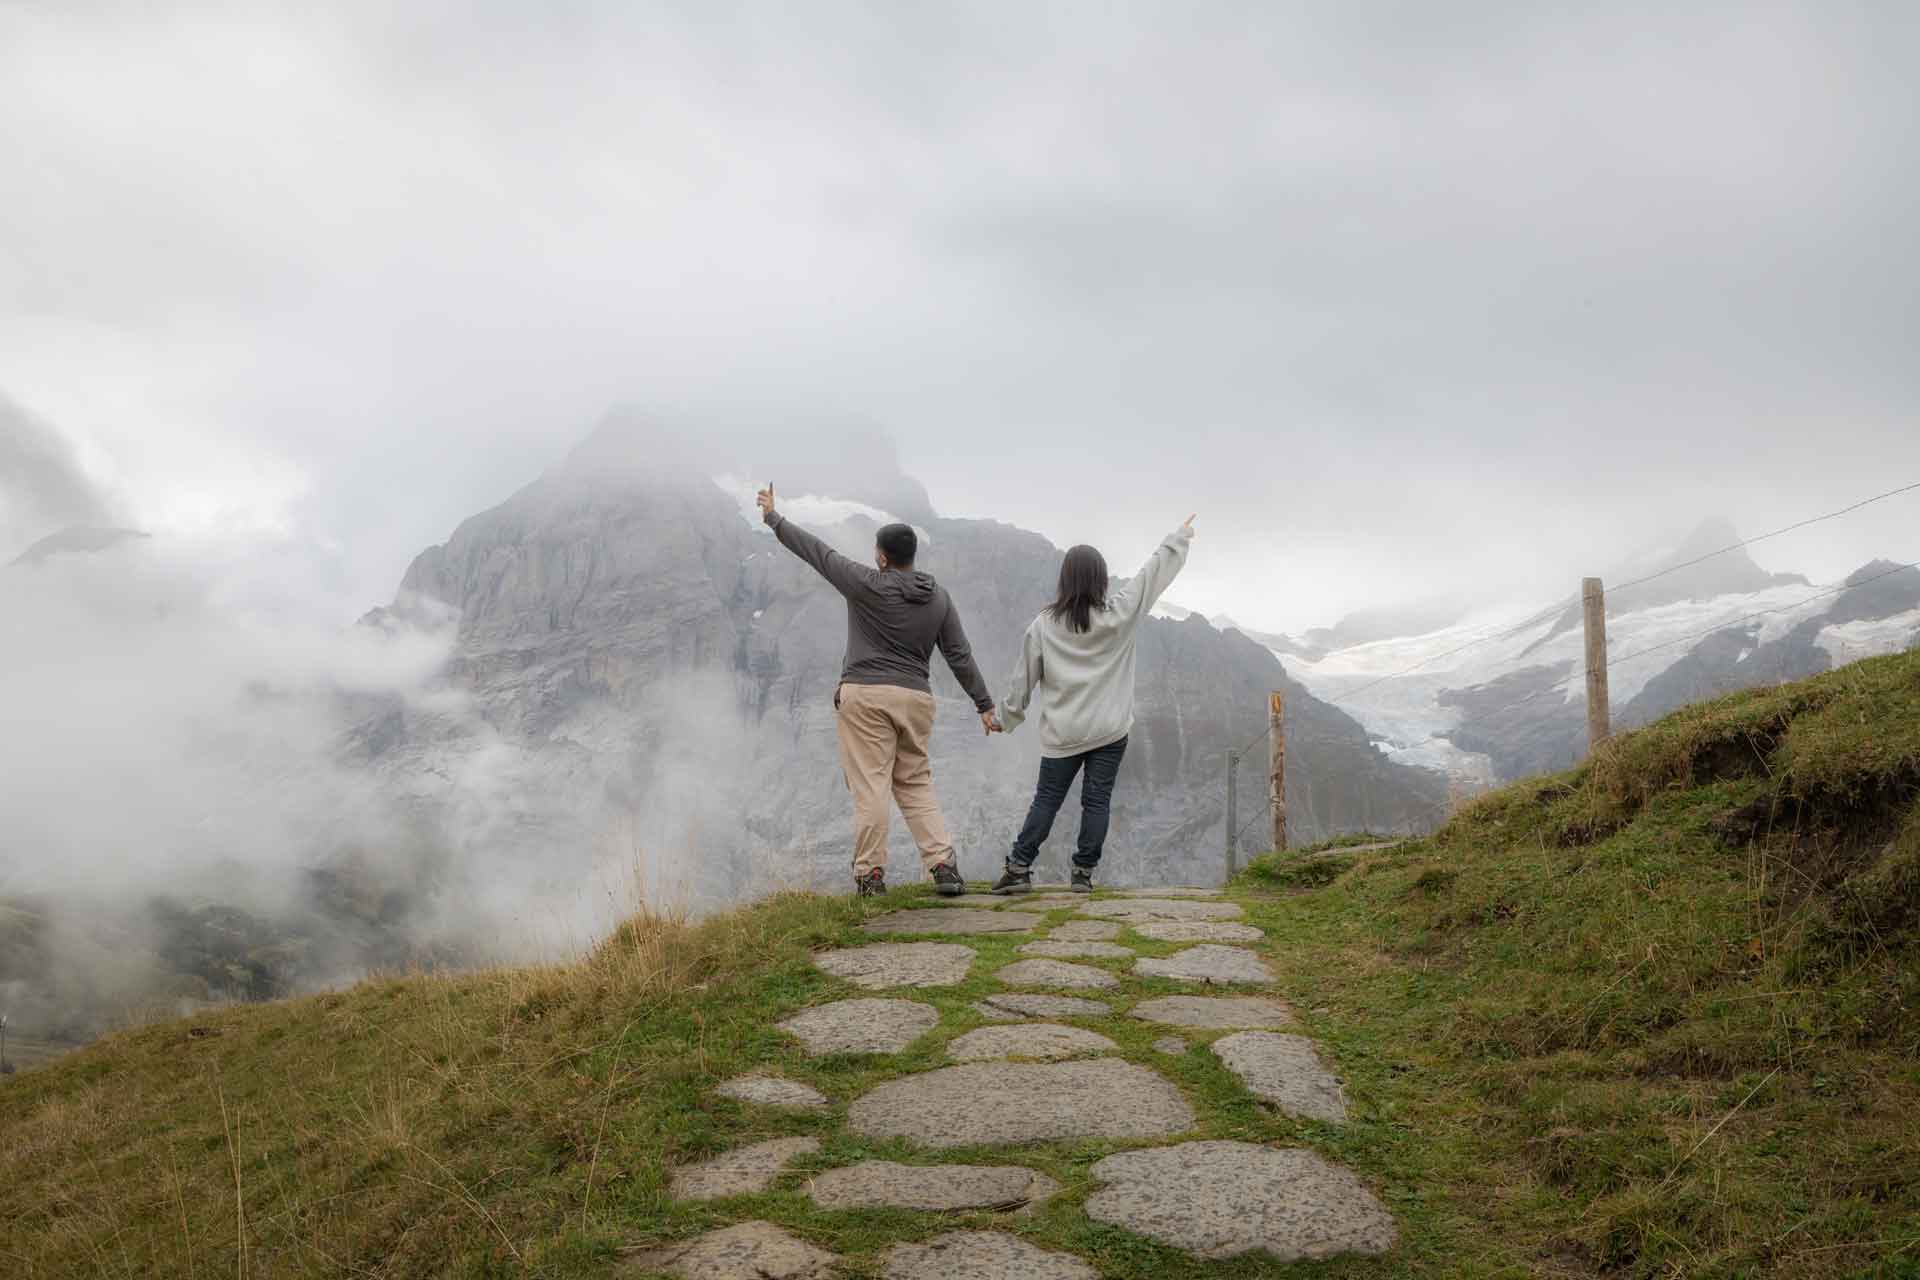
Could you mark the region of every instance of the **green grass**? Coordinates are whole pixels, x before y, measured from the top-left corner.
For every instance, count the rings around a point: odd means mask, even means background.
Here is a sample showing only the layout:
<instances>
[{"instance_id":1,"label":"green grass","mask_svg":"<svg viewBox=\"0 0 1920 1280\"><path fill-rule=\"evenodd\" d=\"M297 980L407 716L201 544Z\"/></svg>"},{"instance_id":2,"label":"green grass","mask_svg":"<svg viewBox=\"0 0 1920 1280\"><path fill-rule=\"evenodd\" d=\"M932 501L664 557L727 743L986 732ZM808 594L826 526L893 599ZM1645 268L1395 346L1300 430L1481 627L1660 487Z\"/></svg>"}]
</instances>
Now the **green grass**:
<instances>
[{"instance_id":1,"label":"green grass","mask_svg":"<svg viewBox=\"0 0 1920 1280\"><path fill-rule=\"evenodd\" d=\"M1428 841L1257 860L1234 885L1286 996L1348 1084L1353 1116L1342 1126L1296 1122L1253 1100L1192 1034L1176 1059L1149 1048L1167 1029L1124 1019L1084 1021L1177 1082L1199 1113L1200 1136L1312 1147L1358 1171L1396 1214L1403 1242L1391 1256L1282 1267L1265 1258L1202 1264L1084 1217L1092 1163L1129 1143L1077 1142L931 1154L846 1133L845 1105L880 1081L943 1064L942 1045L983 1022L970 1008L1024 937L971 938L981 957L966 985L912 993L941 1009L940 1027L904 1055L803 1059L773 1024L798 1009L854 992L810 965L814 948L862 943L859 921L917 896L900 890L878 904L788 894L696 926L638 919L580 965L374 980L337 994L225 1010L125 1033L0 1084L0 1255L14 1275L602 1276L623 1250L762 1217L849 1258L856 1275L876 1275L888 1244L986 1225L1089 1257L1110 1277L1513 1275L1920 1276L1920 716L1920 654L1696 707L1617 741L1580 769L1482 797ZM797 1190L805 1172L873 1156L919 1163L1016 1162L1059 1179L1064 1192L1030 1216L819 1211ZM763 1196L678 1206L663 1194L668 1168L765 1137L815 1134L824 1146ZM815 1085L835 1101L824 1114L770 1112L714 1098L715 1082L760 1067ZM1117 1008L1183 984L1128 978L1103 998ZM1122 935L1148 955L1179 949Z\"/></svg>"},{"instance_id":2,"label":"green grass","mask_svg":"<svg viewBox=\"0 0 1920 1280\"><path fill-rule=\"evenodd\" d=\"M1815 680L1702 704L1613 743L1575 772L1513 786L1470 805L1434 838L1339 861L1324 855L1260 859L1243 880L1296 888L1253 913L1285 946L1274 953L1296 998L1327 1009L1323 1032L1362 1099L1420 1135L1403 1166L1359 1150L1352 1161L1377 1179L1418 1182L1490 1241L1463 1273L1501 1266L1574 1275L1920 1275L1920 752L1920 653L1861 663Z\"/></svg>"}]
</instances>

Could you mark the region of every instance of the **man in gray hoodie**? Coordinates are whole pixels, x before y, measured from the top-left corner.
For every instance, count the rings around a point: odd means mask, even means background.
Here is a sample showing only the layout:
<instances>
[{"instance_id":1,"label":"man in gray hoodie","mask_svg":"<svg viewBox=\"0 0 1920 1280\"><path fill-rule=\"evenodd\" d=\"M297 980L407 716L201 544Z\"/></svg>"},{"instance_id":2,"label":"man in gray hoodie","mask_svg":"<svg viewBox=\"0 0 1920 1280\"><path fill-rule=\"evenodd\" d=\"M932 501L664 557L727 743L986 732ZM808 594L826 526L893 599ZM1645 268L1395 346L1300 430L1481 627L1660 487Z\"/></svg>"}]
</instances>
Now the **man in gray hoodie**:
<instances>
[{"instance_id":1,"label":"man in gray hoodie","mask_svg":"<svg viewBox=\"0 0 1920 1280\"><path fill-rule=\"evenodd\" d=\"M998 729L992 697L974 661L956 606L931 576L914 569L918 538L910 525L890 524L876 532L875 567L856 564L777 512L772 484L758 494L759 509L780 542L828 581L847 600L848 638L841 679L834 701L842 767L854 801L855 837L853 864L856 891L861 897L883 893L890 797L900 807L938 892L949 897L965 891L948 830L933 788L928 746L936 708L930 685L930 656L936 646L975 705L987 733Z\"/></svg>"}]
</instances>

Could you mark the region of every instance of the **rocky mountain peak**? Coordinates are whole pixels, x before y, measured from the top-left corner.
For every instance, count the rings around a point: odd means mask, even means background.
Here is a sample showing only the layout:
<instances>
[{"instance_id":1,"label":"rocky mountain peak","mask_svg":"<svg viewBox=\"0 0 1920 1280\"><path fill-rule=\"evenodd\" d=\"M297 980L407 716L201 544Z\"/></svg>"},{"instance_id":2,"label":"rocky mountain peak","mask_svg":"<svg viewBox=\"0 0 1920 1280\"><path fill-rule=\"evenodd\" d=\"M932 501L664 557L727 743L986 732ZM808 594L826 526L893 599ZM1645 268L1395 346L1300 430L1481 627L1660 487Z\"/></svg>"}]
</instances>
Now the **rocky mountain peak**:
<instances>
[{"instance_id":1,"label":"rocky mountain peak","mask_svg":"<svg viewBox=\"0 0 1920 1280\"><path fill-rule=\"evenodd\" d=\"M858 502L917 525L937 518L924 485L903 471L894 441L884 433L855 423L787 424L771 427L726 422L695 430L631 408L609 413L567 459L560 470L567 473L657 478L670 472L707 477L730 475L755 486L771 482L787 497L810 495Z\"/></svg>"},{"instance_id":2,"label":"rocky mountain peak","mask_svg":"<svg viewBox=\"0 0 1920 1280\"><path fill-rule=\"evenodd\" d=\"M1647 608L1657 605L1759 591L1774 586L1806 583L1804 576L1790 573L1772 573L1764 570L1740 544L1742 536L1729 519L1714 515L1694 526L1674 547L1635 564L1617 567L1605 579L1609 585L1609 608ZM1665 575L1639 585L1623 585L1656 574Z\"/></svg>"},{"instance_id":3,"label":"rocky mountain peak","mask_svg":"<svg viewBox=\"0 0 1920 1280\"><path fill-rule=\"evenodd\" d=\"M149 538L149 534L138 530L109 527L73 526L37 540L11 562L15 565L34 565L61 554L88 554L103 551L128 541Z\"/></svg>"}]
</instances>

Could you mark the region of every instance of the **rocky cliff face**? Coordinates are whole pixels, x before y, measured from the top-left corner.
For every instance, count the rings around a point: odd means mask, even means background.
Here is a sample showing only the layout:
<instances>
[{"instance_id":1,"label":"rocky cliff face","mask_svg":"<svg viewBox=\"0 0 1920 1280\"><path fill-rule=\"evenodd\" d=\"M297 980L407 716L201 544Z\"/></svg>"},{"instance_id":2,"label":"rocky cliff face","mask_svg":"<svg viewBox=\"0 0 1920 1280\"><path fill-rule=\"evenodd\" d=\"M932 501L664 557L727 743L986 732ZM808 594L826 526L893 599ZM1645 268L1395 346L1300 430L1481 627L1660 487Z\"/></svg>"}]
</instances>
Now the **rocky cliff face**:
<instances>
[{"instance_id":1,"label":"rocky cliff face","mask_svg":"<svg viewBox=\"0 0 1920 1280\"><path fill-rule=\"evenodd\" d=\"M840 668L845 610L839 597L786 551L700 468L595 439L561 467L418 556L393 606L369 616L383 626L458 619L445 711L366 706L351 753L423 808L466 806L434 816L460 840L508 845L566 875L617 865L651 894L715 901L776 882L837 885L850 851L850 811L838 767L830 701ZM1202 622L1149 620L1141 637L1139 722L1122 776L1106 872L1111 880L1217 879L1224 859L1224 752L1264 731L1266 690L1289 689L1290 813L1296 841L1354 829L1423 829L1439 816L1446 790L1439 775L1386 762L1358 724L1292 683L1265 647ZM873 469L781 488L788 514L863 559L881 517L908 518L928 535L920 561L957 599L978 658L996 687L1011 668L1024 626L1048 598L1061 554L1042 537L998 522L939 518L912 481ZM989 740L936 657L936 774L968 876L995 872L1027 805L1039 754L1031 731ZM471 788L439 785L488 769L495 801L474 813ZM895 829L892 852L897 877L918 867L904 830ZM1065 815L1044 860L1064 867L1074 822ZM1264 794L1261 765L1242 778L1243 795Z\"/></svg>"}]
</instances>

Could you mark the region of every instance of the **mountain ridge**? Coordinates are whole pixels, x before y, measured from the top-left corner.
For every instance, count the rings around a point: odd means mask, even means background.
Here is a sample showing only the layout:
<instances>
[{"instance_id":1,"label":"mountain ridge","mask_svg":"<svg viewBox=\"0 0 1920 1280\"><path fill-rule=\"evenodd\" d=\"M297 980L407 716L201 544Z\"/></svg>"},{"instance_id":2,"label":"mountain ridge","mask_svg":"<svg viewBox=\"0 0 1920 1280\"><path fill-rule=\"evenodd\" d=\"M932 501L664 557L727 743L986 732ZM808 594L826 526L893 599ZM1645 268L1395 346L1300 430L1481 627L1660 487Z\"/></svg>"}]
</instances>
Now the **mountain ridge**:
<instances>
[{"instance_id":1,"label":"mountain ridge","mask_svg":"<svg viewBox=\"0 0 1920 1280\"><path fill-rule=\"evenodd\" d=\"M843 874L849 826L829 707L839 670L845 620L840 600L742 511L695 456L665 456L646 447L647 427L601 428L561 466L459 526L447 542L425 550L409 565L393 604L368 616L383 623L418 615L425 603L459 621L444 680L473 704L469 720L389 706L363 720L352 746L361 764L415 790L482 728L506 740L548 788L561 755L572 755L568 784L622 799L630 816L652 809L679 812L678 824L638 819L651 840L706 841L690 882L696 900L727 900L729 887L799 875L807 883L831 883ZM1291 814L1301 840L1363 828L1425 830L1443 810L1446 783L1436 774L1386 762L1357 722L1320 702L1257 642L1198 620L1149 619L1141 633L1139 717L1122 779L1106 876L1133 884L1219 876L1225 860L1224 752L1264 731L1267 690L1289 690ZM847 489L776 477L783 499L853 500L923 524L930 537L920 563L955 595L982 668L996 688L1013 664L1024 626L1048 599L1061 552L1043 537L997 520L951 519L919 506L918 482L885 476L886 455L872 454ZM943 706L933 744L941 791L970 876L995 868L1029 799L1038 750L1030 734L984 743L949 674L936 662L933 683ZM852 556L870 554L873 521L858 515L814 530ZM689 754L674 743L686 718L700 719L703 745ZM576 815L534 824L589 842ZM892 852L896 869L918 866L896 826ZM648 777L659 770L684 777L669 800ZM1047 858L1059 861L1069 823L1063 821Z\"/></svg>"},{"instance_id":2,"label":"mountain ridge","mask_svg":"<svg viewBox=\"0 0 1920 1280\"><path fill-rule=\"evenodd\" d=\"M1768 572L1753 561L1731 523L1717 518L1703 522L1675 546L1603 580L1624 582L1606 593L1614 726L1617 731L1649 722L1680 706L1736 690L1811 676L1859 658L1920 645L1920 571L1878 559L1850 574L1838 593L1816 588L1801 574ZM1568 767L1586 750L1581 607L1578 602L1500 623L1479 622L1337 650L1300 655L1296 673L1324 696L1336 698L1400 757L1438 765L1461 781L1479 786Z\"/></svg>"}]
</instances>

